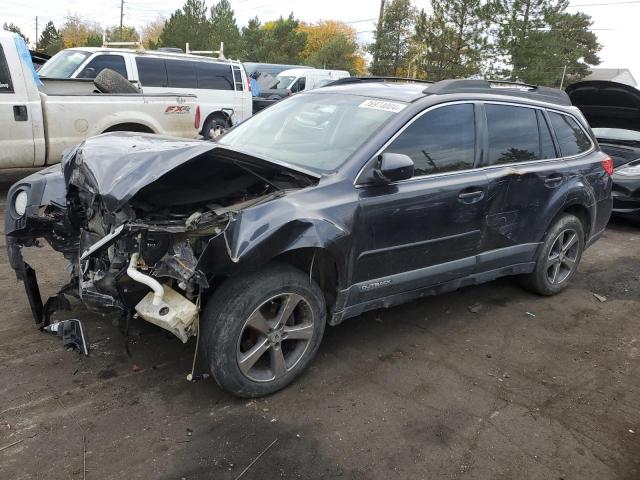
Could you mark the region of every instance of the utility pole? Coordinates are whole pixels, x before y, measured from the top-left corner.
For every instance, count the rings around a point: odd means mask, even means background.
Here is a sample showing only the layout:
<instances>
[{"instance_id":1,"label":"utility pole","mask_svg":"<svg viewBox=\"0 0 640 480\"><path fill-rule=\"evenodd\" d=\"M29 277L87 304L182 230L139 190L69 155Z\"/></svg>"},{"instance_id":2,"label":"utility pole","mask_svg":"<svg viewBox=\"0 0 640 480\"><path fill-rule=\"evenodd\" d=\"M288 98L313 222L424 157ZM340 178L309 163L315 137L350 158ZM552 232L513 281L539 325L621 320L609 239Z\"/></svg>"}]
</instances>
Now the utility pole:
<instances>
[{"instance_id":1,"label":"utility pole","mask_svg":"<svg viewBox=\"0 0 640 480\"><path fill-rule=\"evenodd\" d=\"M123 12L124 0L121 0L120 17L119 41L123 41Z\"/></svg>"},{"instance_id":2,"label":"utility pole","mask_svg":"<svg viewBox=\"0 0 640 480\"><path fill-rule=\"evenodd\" d=\"M383 22L384 12L385 0L381 0L379 15L376 32L376 36L375 49L373 57L373 65L377 64L379 57L380 42L380 38L382 33Z\"/></svg>"},{"instance_id":3,"label":"utility pole","mask_svg":"<svg viewBox=\"0 0 640 480\"><path fill-rule=\"evenodd\" d=\"M36 16L35 19L35 49L37 52L38 48L38 16Z\"/></svg>"}]
</instances>

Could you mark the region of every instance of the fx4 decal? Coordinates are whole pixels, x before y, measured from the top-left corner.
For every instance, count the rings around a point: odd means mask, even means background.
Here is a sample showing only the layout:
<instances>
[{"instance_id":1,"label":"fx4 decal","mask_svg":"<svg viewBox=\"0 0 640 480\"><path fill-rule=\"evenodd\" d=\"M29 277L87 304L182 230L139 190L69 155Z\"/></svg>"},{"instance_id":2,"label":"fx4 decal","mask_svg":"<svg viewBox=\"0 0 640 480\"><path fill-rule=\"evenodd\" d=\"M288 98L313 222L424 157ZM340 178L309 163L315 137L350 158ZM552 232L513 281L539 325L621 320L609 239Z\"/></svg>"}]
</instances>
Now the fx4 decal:
<instances>
[{"instance_id":1,"label":"fx4 decal","mask_svg":"<svg viewBox=\"0 0 640 480\"><path fill-rule=\"evenodd\" d=\"M185 105L169 105L171 106L167 106L164 112L166 114L182 114L189 113L191 108L191 106Z\"/></svg>"}]
</instances>

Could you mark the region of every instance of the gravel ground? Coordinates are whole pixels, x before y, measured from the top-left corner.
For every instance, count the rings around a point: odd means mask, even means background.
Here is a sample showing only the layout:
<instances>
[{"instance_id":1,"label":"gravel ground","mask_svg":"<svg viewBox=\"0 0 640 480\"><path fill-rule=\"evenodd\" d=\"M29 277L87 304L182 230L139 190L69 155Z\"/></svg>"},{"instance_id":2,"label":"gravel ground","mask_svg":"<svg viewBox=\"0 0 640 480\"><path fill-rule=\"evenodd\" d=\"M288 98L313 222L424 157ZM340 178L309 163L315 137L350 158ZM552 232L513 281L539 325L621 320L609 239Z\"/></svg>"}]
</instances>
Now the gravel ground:
<instances>
[{"instance_id":1,"label":"gravel ground","mask_svg":"<svg viewBox=\"0 0 640 480\"><path fill-rule=\"evenodd\" d=\"M226 394L211 380L190 384L184 379L190 368L195 343L184 345L153 326L141 323L126 352L124 339L110 319L77 307L72 314L85 320L92 346L90 358L62 350L60 338L39 332L32 321L26 298L8 264L2 235L0 239L0 475L2 479L139 479L308 479L333 478L356 479L640 479L640 226L613 220L604 238L586 253L572 287L554 298L542 298L524 291L507 279L364 315L329 329L314 364L298 382L274 396L253 401L239 400ZM29 251L26 256L38 272L43 296L52 295L65 279L60 256L46 247ZM3 198L9 185L25 172L2 173L0 191ZM592 293L607 297L601 302Z\"/></svg>"}]
</instances>

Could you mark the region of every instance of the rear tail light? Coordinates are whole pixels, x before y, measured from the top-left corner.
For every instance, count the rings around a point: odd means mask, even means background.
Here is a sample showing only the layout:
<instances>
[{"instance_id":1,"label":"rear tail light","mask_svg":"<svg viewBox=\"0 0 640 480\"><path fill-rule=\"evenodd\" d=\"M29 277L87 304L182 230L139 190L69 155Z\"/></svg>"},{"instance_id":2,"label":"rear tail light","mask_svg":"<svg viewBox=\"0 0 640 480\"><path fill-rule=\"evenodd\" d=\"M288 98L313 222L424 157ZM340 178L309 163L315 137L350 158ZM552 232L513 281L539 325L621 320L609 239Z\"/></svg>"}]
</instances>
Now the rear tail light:
<instances>
[{"instance_id":1,"label":"rear tail light","mask_svg":"<svg viewBox=\"0 0 640 480\"><path fill-rule=\"evenodd\" d=\"M250 78L247 74L246 76L247 84L248 91L250 92L252 91L251 87L251 83Z\"/></svg>"},{"instance_id":2,"label":"rear tail light","mask_svg":"<svg viewBox=\"0 0 640 480\"><path fill-rule=\"evenodd\" d=\"M612 176L614 167L613 164L613 160L609 157L606 158L606 159L602 161L602 166L606 173L610 176Z\"/></svg>"},{"instance_id":3,"label":"rear tail light","mask_svg":"<svg viewBox=\"0 0 640 480\"><path fill-rule=\"evenodd\" d=\"M194 121L195 127L198 131L200 127L201 116L200 107L198 106L197 105L195 117L195 123Z\"/></svg>"}]
</instances>

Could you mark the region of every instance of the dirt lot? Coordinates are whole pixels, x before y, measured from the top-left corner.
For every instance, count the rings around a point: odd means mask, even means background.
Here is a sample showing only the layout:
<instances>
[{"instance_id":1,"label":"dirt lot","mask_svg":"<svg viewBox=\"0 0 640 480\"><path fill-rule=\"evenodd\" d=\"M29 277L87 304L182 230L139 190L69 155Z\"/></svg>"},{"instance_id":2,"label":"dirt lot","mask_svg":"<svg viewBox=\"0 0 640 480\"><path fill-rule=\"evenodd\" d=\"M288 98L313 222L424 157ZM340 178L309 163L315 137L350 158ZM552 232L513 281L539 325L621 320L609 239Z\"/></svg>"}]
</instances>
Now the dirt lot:
<instances>
[{"instance_id":1,"label":"dirt lot","mask_svg":"<svg viewBox=\"0 0 640 480\"><path fill-rule=\"evenodd\" d=\"M118 479L272 479L276 478L413 479L458 478L489 479L640 479L640 226L614 220L604 238L586 253L573 286L555 298L543 298L527 293L507 279L383 311L372 312L328 330L314 366L293 386L269 398L246 402L227 395L211 380L195 383L184 381L192 362L193 343L184 345L152 326L138 325L141 334L132 340L128 357L123 338L110 319L78 309L72 314L85 319L93 350L89 358L62 349L61 340L35 329L24 293L7 264L3 234L0 239L0 475L2 479L63 478ZM56 253L44 247L26 255L39 273L43 295L51 295L64 280L63 263ZM21 172L0 178L2 197ZM608 297L601 303L592 293Z\"/></svg>"}]
</instances>

